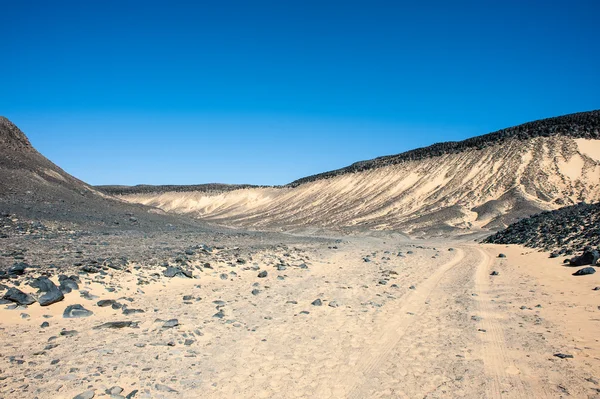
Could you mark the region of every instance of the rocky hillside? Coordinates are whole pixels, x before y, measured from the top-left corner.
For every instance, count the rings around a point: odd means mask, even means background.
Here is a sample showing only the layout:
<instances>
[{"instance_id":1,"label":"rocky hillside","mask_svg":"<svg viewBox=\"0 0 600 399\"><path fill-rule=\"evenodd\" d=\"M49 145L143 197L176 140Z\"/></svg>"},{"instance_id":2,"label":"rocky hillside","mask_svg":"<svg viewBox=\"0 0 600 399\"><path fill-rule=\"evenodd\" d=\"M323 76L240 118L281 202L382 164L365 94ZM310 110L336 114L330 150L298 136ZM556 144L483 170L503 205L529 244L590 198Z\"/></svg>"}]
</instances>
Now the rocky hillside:
<instances>
[{"instance_id":1,"label":"rocky hillside","mask_svg":"<svg viewBox=\"0 0 600 399\"><path fill-rule=\"evenodd\" d=\"M505 229L485 239L485 243L506 244L521 244L529 247L542 249L546 251L556 251L556 254L561 254L569 255L586 247L600 247L600 203L592 204L581 203L576 205L564 207L557 210L544 212L529 217L512 224Z\"/></svg>"},{"instance_id":2,"label":"rocky hillside","mask_svg":"<svg viewBox=\"0 0 600 399\"><path fill-rule=\"evenodd\" d=\"M162 211L137 204L132 204L104 194L82 181L70 175L35 150L23 132L5 117L0 117L0 212L38 221L64 223L90 227L97 226L108 226L119 229L162 228L178 225L192 226L199 223L180 217L165 215Z\"/></svg>"},{"instance_id":3,"label":"rocky hillside","mask_svg":"<svg viewBox=\"0 0 600 399\"><path fill-rule=\"evenodd\" d=\"M292 188L304 183L349 173L354 173L410 161L415 161L460 152L471 149L481 149L499 144L507 140L515 139L522 140L527 140L537 137L549 137L557 135L564 137L592 139L600 139L600 110L595 110L539 120L504 129L458 142L444 142L394 155L380 157L370 160L357 162L347 167L299 179L289 184Z\"/></svg>"},{"instance_id":4,"label":"rocky hillside","mask_svg":"<svg viewBox=\"0 0 600 399\"><path fill-rule=\"evenodd\" d=\"M96 189L104 193L111 195L153 194L171 192L192 192L219 193L248 188L255 188L260 186L244 184L231 184L209 183L210 184L186 185L137 185L133 186L113 185L103 185L95 186Z\"/></svg>"},{"instance_id":5,"label":"rocky hillside","mask_svg":"<svg viewBox=\"0 0 600 399\"><path fill-rule=\"evenodd\" d=\"M600 200L600 110L533 122L456 143L443 143L393 156L357 163L347 168L299 180L285 187L249 188L218 193L184 192L141 193L121 196L126 200L158 207L164 210L190 215L223 224L259 228L286 228L298 226L340 227L401 230L417 236L478 229L500 229L524 217L546 210L550 210L584 201L592 202Z\"/></svg>"}]
</instances>

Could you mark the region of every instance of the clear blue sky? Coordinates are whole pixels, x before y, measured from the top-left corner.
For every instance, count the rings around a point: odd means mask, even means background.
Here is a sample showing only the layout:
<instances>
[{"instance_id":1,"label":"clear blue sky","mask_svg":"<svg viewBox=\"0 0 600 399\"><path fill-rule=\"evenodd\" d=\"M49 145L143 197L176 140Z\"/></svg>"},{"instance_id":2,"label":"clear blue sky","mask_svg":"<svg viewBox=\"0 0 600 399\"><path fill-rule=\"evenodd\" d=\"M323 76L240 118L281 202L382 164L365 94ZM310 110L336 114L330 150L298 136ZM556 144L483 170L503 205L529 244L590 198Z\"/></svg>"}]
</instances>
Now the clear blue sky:
<instances>
[{"instance_id":1,"label":"clear blue sky","mask_svg":"<svg viewBox=\"0 0 600 399\"><path fill-rule=\"evenodd\" d=\"M1 97L0 113L17 123L40 151L66 171L92 184L184 184L213 182L268 184L283 184L304 176L348 165L352 162L399 152L440 141L457 140L540 118L600 108L600 1L586 1L366 1L287 0L267 1L32 1L1 1L0 48Z\"/></svg>"}]
</instances>

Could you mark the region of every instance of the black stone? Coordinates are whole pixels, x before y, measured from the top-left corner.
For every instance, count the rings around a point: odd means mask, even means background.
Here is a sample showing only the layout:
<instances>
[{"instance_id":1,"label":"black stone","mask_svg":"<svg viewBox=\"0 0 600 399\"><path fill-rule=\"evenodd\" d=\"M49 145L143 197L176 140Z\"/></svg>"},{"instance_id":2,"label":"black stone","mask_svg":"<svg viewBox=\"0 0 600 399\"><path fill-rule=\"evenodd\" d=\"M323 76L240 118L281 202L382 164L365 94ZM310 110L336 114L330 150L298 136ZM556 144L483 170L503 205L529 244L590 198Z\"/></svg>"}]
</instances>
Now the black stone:
<instances>
[{"instance_id":1,"label":"black stone","mask_svg":"<svg viewBox=\"0 0 600 399\"><path fill-rule=\"evenodd\" d=\"M579 270L572 274L572 275L577 276L594 274L597 271L592 267L586 267Z\"/></svg>"}]
</instances>

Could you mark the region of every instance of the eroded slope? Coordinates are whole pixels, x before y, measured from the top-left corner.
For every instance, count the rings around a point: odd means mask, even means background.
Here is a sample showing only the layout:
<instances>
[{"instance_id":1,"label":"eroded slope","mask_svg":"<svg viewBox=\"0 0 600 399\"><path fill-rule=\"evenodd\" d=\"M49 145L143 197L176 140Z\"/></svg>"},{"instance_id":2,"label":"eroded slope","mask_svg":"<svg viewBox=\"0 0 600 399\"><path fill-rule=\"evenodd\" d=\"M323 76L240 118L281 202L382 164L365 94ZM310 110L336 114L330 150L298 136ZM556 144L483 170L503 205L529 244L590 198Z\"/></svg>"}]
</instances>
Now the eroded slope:
<instances>
[{"instance_id":1,"label":"eroded slope","mask_svg":"<svg viewBox=\"0 0 600 399\"><path fill-rule=\"evenodd\" d=\"M418 235L423 232L430 234L456 228L465 229L476 227L499 228L528 215L585 200L590 202L600 199L600 141L555 135L548 137L540 136L525 140L513 138L482 148L469 148L459 153L450 153L418 160L410 160L397 164L310 181L295 187L273 188L253 188L210 194L198 192L147 194L142 193L123 196L125 200L158 207L164 210L191 215L220 223L259 228L292 226L363 227L374 229L399 229Z\"/></svg>"}]
</instances>

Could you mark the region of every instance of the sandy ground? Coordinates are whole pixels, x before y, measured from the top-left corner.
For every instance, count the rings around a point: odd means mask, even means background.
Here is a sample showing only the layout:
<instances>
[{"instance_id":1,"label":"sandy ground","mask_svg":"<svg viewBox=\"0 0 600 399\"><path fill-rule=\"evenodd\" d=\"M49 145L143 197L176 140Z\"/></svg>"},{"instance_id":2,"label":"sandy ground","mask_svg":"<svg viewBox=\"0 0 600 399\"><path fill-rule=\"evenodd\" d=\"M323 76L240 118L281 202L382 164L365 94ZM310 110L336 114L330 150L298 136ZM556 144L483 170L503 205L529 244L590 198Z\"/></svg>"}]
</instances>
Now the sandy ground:
<instances>
[{"instance_id":1,"label":"sandy ground","mask_svg":"<svg viewBox=\"0 0 600 399\"><path fill-rule=\"evenodd\" d=\"M486 246L463 242L412 241L393 237L345 237L334 247L329 243L300 244L292 250L261 250L253 254L247 264L235 266L217 261L195 279L150 277L157 271L144 266L133 273L115 272L104 285L91 280L80 287L98 297L87 301L75 290L61 302L42 309L37 303L25 309L0 309L0 398L69 398L91 389L97 397L112 397L104 391L118 385L124 397L137 389L136 398L446 398L451 397L488 398L600 397L600 318L599 299L600 273L582 277L571 276L575 269L562 266L562 259L548 259L548 255L520 247ZM95 306L99 299L114 299L146 312L124 316L120 310ZM62 313L66 306L77 302L95 313L88 318L64 319ZM139 322L138 328L93 329L104 322L126 320ZM164 328L164 321L177 318L179 326ZM150 285L137 286L139 278L149 279ZM554 356L556 352L574 356L565 360ZM260 270L268 271L267 278L257 278ZM284 271L273 267L283 262L287 265ZM106 286L118 287L115 292L107 292ZM321 307L310 304L321 298ZM213 317L221 308L223 318ZM46 320L50 327L39 327Z\"/></svg>"}]
</instances>

